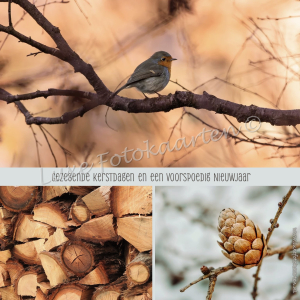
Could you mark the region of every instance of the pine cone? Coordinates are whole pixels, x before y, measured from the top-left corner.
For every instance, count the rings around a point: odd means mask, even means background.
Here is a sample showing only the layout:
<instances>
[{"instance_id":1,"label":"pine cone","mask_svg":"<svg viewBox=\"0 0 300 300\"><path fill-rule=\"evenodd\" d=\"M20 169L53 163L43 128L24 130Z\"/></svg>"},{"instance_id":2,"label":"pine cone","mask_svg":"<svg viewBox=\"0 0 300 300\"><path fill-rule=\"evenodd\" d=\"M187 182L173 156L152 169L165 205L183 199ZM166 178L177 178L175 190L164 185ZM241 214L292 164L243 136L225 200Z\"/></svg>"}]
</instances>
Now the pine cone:
<instances>
[{"instance_id":1,"label":"pine cone","mask_svg":"<svg viewBox=\"0 0 300 300\"><path fill-rule=\"evenodd\" d=\"M248 269L258 265L262 258L266 255L267 249L266 241L258 226L253 223L248 217L233 209L227 208L228 209L223 209L219 216L218 221L219 225L218 227L219 233L222 243L218 241L218 243L223 250L222 252L227 258L231 260L233 265L237 267L242 267Z\"/></svg>"}]
</instances>

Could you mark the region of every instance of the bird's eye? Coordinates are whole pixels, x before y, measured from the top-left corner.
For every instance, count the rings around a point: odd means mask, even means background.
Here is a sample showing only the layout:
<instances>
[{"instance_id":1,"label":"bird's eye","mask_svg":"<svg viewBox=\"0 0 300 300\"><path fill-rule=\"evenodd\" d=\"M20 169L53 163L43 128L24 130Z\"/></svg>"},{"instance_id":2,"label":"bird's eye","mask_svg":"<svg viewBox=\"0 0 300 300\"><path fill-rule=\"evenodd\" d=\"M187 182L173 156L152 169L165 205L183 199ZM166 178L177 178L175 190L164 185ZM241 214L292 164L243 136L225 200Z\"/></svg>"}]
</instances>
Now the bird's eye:
<instances>
[{"instance_id":1,"label":"bird's eye","mask_svg":"<svg viewBox=\"0 0 300 300\"><path fill-rule=\"evenodd\" d=\"M167 59L164 57L160 59L162 60L160 61L165 61Z\"/></svg>"}]
</instances>

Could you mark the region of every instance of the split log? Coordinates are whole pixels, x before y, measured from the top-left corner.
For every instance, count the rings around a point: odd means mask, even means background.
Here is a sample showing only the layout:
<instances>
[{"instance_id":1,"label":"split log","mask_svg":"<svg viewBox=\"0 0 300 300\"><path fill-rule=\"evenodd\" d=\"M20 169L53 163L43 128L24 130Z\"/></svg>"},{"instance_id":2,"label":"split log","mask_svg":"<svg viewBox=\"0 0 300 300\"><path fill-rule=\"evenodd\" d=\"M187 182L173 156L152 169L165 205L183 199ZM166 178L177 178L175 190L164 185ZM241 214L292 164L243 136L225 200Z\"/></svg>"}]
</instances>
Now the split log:
<instances>
[{"instance_id":1,"label":"split log","mask_svg":"<svg viewBox=\"0 0 300 300\"><path fill-rule=\"evenodd\" d=\"M111 202L112 212L115 217L120 217L131 214L137 214L144 215L152 213L152 187L133 187L123 186L121 187L113 187L111 193Z\"/></svg>"},{"instance_id":2,"label":"split log","mask_svg":"<svg viewBox=\"0 0 300 300\"><path fill-rule=\"evenodd\" d=\"M68 241L68 239L65 235L63 230L61 228L57 228L53 235L52 234L46 242L45 241L44 247L46 251L50 251Z\"/></svg>"},{"instance_id":3,"label":"split log","mask_svg":"<svg viewBox=\"0 0 300 300\"><path fill-rule=\"evenodd\" d=\"M11 254L10 250L3 250L5 251L0 251L0 262L5 263L6 263L7 260L11 258Z\"/></svg>"},{"instance_id":4,"label":"split log","mask_svg":"<svg viewBox=\"0 0 300 300\"><path fill-rule=\"evenodd\" d=\"M12 218L14 215L14 213L8 210L3 207L0 207L0 221L1 221L5 219Z\"/></svg>"},{"instance_id":5,"label":"split log","mask_svg":"<svg viewBox=\"0 0 300 300\"><path fill-rule=\"evenodd\" d=\"M7 210L15 212L28 211L29 211L33 208L38 196L38 191L39 193L38 187L16 186L1 186L0 189L0 201Z\"/></svg>"},{"instance_id":6,"label":"split log","mask_svg":"<svg viewBox=\"0 0 300 300\"><path fill-rule=\"evenodd\" d=\"M83 200L80 198L81 199L77 199L72 205L69 218L70 218L74 221L76 225L79 225L86 222L90 220L91 216L91 213L89 209Z\"/></svg>"},{"instance_id":7,"label":"split log","mask_svg":"<svg viewBox=\"0 0 300 300\"><path fill-rule=\"evenodd\" d=\"M47 297L46 296L39 287L37 289L36 296L35 300L47 300Z\"/></svg>"},{"instance_id":8,"label":"split log","mask_svg":"<svg viewBox=\"0 0 300 300\"><path fill-rule=\"evenodd\" d=\"M33 211L34 213L33 219L37 221L39 221L45 223L54 227L63 228L67 228L66 222L68 219L68 214L71 203L67 201L51 201L53 202L42 203L38 205L36 205Z\"/></svg>"},{"instance_id":9,"label":"split log","mask_svg":"<svg viewBox=\"0 0 300 300\"><path fill-rule=\"evenodd\" d=\"M49 252L45 251L40 253L40 257L43 268L50 283L50 287L54 287L60 284L69 280L69 279L72 275L67 271L63 265L62 261L61 261L59 253L53 252Z\"/></svg>"},{"instance_id":10,"label":"split log","mask_svg":"<svg viewBox=\"0 0 300 300\"><path fill-rule=\"evenodd\" d=\"M8 271L7 272L6 265L4 263L0 263L0 287L10 286L11 284L11 282Z\"/></svg>"},{"instance_id":11,"label":"split log","mask_svg":"<svg viewBox=\"0 0 300 300\"><path fill-rule=\"evenodd\" d=\"M79 281L79 283L86 285L90 285L107 284L114 281L115 280L122 275L125 269L125 263L118 259L106 259L99 262L96 268Z\"/></svg>"},{"instance_id":12,"label":"split log","mask_svg":"<svg viewBox=\"0 0 300 300\"><path fill-rule=\"evenodd\" d=\"M137 216L131 216L129 217L117 218L117 230L118 234L130 243L141 252L147 251L152 249L152 217L148 216L147 217Z\"/></svg>"},{"instance_id":13,"label":"split log","mask_svg":"<svg viewBox=\"0 0 300 300\"><path fill-rule=\"evenodd\" d=\"M93 295L92 300L118 300L122 292L123 291L127 289L127 280L126 276L121 276L120 278L108 285L97 288Z\"/></svg>"},{"instance_id":14,"label":"split log","mask_svg":"<svg viewBox=\"0 0 300 300\"><path fill-rule=\"evenodd\" d=\"M48 295L48 294L51 289L50 282L46 281L48 282L39 282L38 284L38 288L41 290L44 295Z\"/></svg>"},{"instance_id":15,"label":"split log","mask_svg":"<svg viewBox=\"0 0 300 300\"><path fill-rule=\"evenodd\" d=\"M75 231L75 238L96 243L100 243L102 244L107 241L112 241L117 242L119 239L114 229L113 222L113 214L109 214L102 217L96 218L95 218L85 223L79 228Z\"/></svg>"},{"instance_id":16,"label":"split log","mask_svg":"<svg viewBox=\"0 0 300 300\"><path fill-rule=\"evenodd\" d=\"M68 187L68 192L74 194L78 196L84 196L93 191L96 187L94 186L68 186L67 189Z\"/></svg>"},{"instance_id":17,"label":"split log","mask_svg":"<svg viewBox=\"0 0 300 300\"><path fill-rule=\"evenodd\" d=\"M47 186L43 187L42 197L43 201L48 202L46 201L52 200L52 199L60 196L64 194L64 193L68 193L68 187L64 186Z\"/></svg>"},{"instance_id":18,"label":"split log","mask_svg":"<svg viewBox=\"0 0 300 300\"><path fill-rule=\"evenodd\" d=\"M86 205L92 214L98 216L102 216L111 213L110 200L111 191L111 187L109 186L103 186L96 189L82 198L83 201Z\"/></svg>"},{"instance_id":19,"label":"split log","mask_svg":"<svg viewBox=\"0 0 300 300\"><path fill-rule=\"evenodd\" d=\"M140 285L145 283L148 281L152 274L152 257L150 254L146 253L139 253L135 259L130 263L126 266L126 274L130 285Z\"/></svg>"},{"instance_id":20,"label":"split log","mask_svg":"<svg viewBox=\"0 0 300 300\"><path fill-rule=\"evenodd\" d=\"M54 233L55 229L52 227L46 224L33 220L33 216L21 213L19 215L14 228L14 239L18 241L24 242L31 238L42 238L47 239Z\"/></svg>"},{"instance_id":21,"label":"split log","mask_svg":"<svg viewBox=\"0 0 300 300\"><path fill-rule=\"evenodd\" d=\"M34 297L36 296L37 288L37 283L38 285L37 278L37 274L33 271L23 271L17 279L15 283L15 293L16 291L17 295L24 296L30 296Z\"/></svg>"},{"instance_id":22,"label":"split log","mask_svg":"<svg viewBox=\"0 0 300 300\"><path fill-rule=\"evenodd\" d=\"M24 270L24 269L23 265L16 260L14 259L9 259L6 263L6 269L9 274L11 282L12 286L13 285L19 276Z\"/></svg>"},{"instance_id":23,"label":"split log","mask_svg":"<svg viewBox=\"0 0 300 300\"><path fill-rule=\"evenodd\" d=\"M81 285L76 283L71 284L63 285L53 291L49 297L49 300L63 300L67 299L76 300L87 300L91 298L93 291L93 289Z\"/></svg>"},{"instance_id":24,"label":"split log","mask_svg":"<svg viewBox=\"0 0 300 300\"><path fill-rule=\"evenodd\" d=\"M45 240L46 239L40 239L33 241L22 244L15 245L12 251L15 258L19 259L26 263L26 264L33 265L38 264L36 265L41 265L41 262L39 257L39 253L45 250L44 244Z\"/></svg>"},{"instance_id":25,"label":"split log","mask_svg":"<svg viewBox=\"0 0 300 300\"><path fill-rule=\"evenodd\" d=\"M3 239L12 235L13 231L13 229L12 222L10 218L6 219L0 219L0 238Z\"/></svg>"},{"instance_id":26,"label":"split log","mask_svg":"<svg viewBox=\"0 0 300 300\"><path fill-rule=\"evenodd\" d=\"M0 288L0 293L2 297L2 300L19 300L21 299L20 296L19 297L15 291L13 286L9 286L7 287Z\"/></svg>"},{"instance_id":27,"label":"split log","mask_svg":"<svg viewBox=\"0 0 300 300\"><path fill-rule=\"evenodd\" d=\"M122 294L123 298L126 299L135 299L135 297L142 296L145 298L143 299L151 299L152 297L152 282L148 282L142 285L137 285L123 291Z\"/></svg>"}]
</instances>

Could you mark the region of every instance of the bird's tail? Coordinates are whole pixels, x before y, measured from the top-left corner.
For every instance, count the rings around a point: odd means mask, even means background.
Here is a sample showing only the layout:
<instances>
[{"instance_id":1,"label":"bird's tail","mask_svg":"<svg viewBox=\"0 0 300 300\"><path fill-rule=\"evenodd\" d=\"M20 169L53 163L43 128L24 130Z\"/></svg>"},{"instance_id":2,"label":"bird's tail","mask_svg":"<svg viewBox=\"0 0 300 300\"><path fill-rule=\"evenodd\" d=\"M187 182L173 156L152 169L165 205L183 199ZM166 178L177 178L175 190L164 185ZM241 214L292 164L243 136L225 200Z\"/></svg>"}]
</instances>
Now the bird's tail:
<instances>
[{"instance_id":1,"label":"bird's tail","mask_svg":"<svg viewBox=\"0 0 300 300\"><path fill-rule=\"evenodd\" d=\"M113 93L110 95L109 99L111 99L115 97L120 91L126 88L127 88L127 84L124 85L117 90Z\"/></svg>"}]
</instances>

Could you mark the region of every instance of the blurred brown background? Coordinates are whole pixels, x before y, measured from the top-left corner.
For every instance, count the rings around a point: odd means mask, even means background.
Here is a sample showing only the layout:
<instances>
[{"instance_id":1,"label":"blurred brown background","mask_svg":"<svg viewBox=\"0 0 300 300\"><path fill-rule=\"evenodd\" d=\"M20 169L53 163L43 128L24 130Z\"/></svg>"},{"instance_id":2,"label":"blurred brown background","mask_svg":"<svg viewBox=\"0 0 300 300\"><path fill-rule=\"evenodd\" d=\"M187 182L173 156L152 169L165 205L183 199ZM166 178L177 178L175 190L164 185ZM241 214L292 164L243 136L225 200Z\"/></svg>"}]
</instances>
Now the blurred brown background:
<instances>
[{"instance_id":1,"label":"blurred brown background","mask_svg":"<svg viewBox=\"0 0 300 300\"><path fill-rule=\"evenodd\" d=\"M132 73L135 67L158 50L165 50L178 59L173 64L171 79L191 90L216 76L241 86L261 95L267 100L217 80L213 80L195 90L196 94L205 91L218 97L242 104L273 108L269 101L278 105L278 109L295 109L299 108L299 50L300 18L291 18L284 20L258 20L257 17L285 17L299 14L300 1L221 1L217 0L193 1L144 0L140 1L103 0L97 1L77 0L65 4L55 3L39 8L51 22L58 27L70 45L84 60L92 65L107 87L113 90ZM100 107L65 125L44 126L71 154L68 158L68 164L77 166L84 161L98 165L97 155L109 151L108 159L115 154L119 154L126 149L145 149L144 141L149 140L149 145L156 145L156 152L161 142L167 142L172 128L182 113L182 108L167 113L137 114L109 111L108 122L117 132L107 127L104 120L106 107ZM82 75L73 73L71 66L48 55L25 56L37 50L20 42L13 37L9 37L0 51L0 87L14 94L18 94L51 88L79 89L93 91ZM163 166L186 167L272 167L299 166L297 149L283 150L267 146L259 148L250 143L235 144L223 137L219 142L214 142L201 146L202 138L197 143L200 149L191 148L166 154ZM1 133L0 152L0 167L38 167L35 141L31 129L25 124L23 115L19 113L13 104L7 105L1 101L0 118ZM65 97L48 97L24 102L30 112L53 117L78 107L82 100ZM246 42L245 47L227 73L233 60L251 33L243 23L251 24L248 17L253 18L268 35L273 45L258 31L266 48L275 49L290 69L284 67L273 60L253 65L248 62L264 60L270 57L259 45L254 36ZM48 45L54 46L53 42L27 13L15 28L20 32ZM193 113L209 124L222 129L230 126L223 116L210 112L188 108ZM54 161L43 135L37 126L33 126L38 140L42 167L54 166ZM188 143L191 137L200 133L205 126L193 118L185 116L182 125L182 133ZM294 128L273 127L263 123L259 133L248 134L250 138L264 134L281 138L296 132ZM128 164L122 160L121 167L162 167L160 155L147 158L145 154L142 160ZM59 166L66 166L64 154L56 143L50 139ZM0 3L0 23L7 26L7 3ZM120 93L124 96L141 99L143 95L133 88ZM17 22L23 14L23 10L13 4L12 11L13 23ZM173 93L183 89L170 82L162 94ZM171 147L181 135L178 126L171 140ZM1 46L7 34L0 33ZM35 5L43 5L45 1L38 0ZM234 118L229 118L234 124L239 125Z\"/></svg>"}]
</instances>

